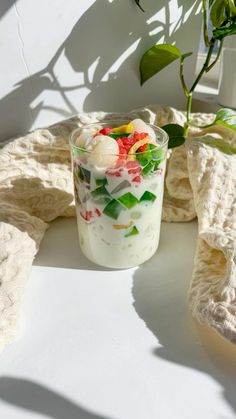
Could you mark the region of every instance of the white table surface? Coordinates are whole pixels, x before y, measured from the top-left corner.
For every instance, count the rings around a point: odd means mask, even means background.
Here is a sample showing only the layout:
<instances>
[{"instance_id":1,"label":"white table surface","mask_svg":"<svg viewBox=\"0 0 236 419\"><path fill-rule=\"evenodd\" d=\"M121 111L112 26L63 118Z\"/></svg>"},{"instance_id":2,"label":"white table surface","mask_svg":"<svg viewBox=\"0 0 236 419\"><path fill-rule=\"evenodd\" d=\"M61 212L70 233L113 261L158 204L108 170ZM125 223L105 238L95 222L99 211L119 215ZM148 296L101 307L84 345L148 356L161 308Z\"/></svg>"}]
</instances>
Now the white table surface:
<instances>
[{"instance_id":1,"label":"white table surface","mask_svg":"<svg viewBox=\"0 0 236 419\"><path fill-rule=\"evenodd\" d=\"M6 349L0 357L0 419L52 418L63 419L231 419L236 417L236 348L209 329L192 320L187 308L186 296L191 276L197 229L197 223L179 224L163 224L159 251L151 260L139 268L117 271L99 269L84 258L78 248L76 225L75 219L59 219L54 222L47 233L33 267L24 302L22 338Z\"/></svg>"}]
</instances>

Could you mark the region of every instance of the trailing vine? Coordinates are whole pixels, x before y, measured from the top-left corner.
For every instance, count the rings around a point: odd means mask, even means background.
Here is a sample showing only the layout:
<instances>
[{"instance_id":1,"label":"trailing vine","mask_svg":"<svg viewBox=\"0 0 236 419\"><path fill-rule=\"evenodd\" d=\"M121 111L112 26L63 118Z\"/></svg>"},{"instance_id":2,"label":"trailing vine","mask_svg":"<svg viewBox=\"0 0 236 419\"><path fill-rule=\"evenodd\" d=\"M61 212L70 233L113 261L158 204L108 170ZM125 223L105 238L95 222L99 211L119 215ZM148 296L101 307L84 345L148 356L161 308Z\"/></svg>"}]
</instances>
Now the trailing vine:
<instances>
[{"instance_id":1,"label":"trailing vine","mask_svg":"<svg viewBox=\"0 0 236 419\"><path fill-rule=\"evenodd\" d=\"M191 122L192 100L194 92L203 75L211 70L220 58L222 50L223 44L225 38L236 34L236 0L202 0L203 37L207 50L205 62L193 81L190 87L187 86L184 75L184 61L192 55L192 52L184 53L176 46L169 44L158 44L153 46L146 51L141 58L140 63L140 77L141 85L166 67L174 61L179 59L180 65L180 69L179 73L181 85L186 99L186 122L184 127L177 126L176 124L169 124L163 127L170 136L169 147L172 148L183 144L188 133ZM217 124L221 124L236 132L236 113L233 109L223 108L216 113L216 117L211 125ZM208 29L208 15L212 25L212 30L210 35ZM139 0L134 0L138 7L144 12ZM213 53L216 45L218 45L218 52L216 56Z\"/></svg>"}]
</instances>

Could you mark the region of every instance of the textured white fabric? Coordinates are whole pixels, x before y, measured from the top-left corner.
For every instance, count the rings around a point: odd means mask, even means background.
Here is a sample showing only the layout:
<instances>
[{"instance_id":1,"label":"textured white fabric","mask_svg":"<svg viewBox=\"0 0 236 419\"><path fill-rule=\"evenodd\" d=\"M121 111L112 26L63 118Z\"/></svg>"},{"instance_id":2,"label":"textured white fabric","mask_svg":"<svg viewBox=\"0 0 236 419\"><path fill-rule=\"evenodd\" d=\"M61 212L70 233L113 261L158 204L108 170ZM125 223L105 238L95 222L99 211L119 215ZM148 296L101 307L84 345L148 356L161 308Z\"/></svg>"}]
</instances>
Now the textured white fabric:
<instances>
[{"instance_id":1,"label":"textured white fabric","mask_svg":"<svg viewBox=\"0 0 236 419\"><path fill-rule=\"evenodd\" d=\"M195 259L193 277L189 295L190 306L194 316L213 327L226 337L236 343L236 154L227 154L209 145L195 141L188 141L188 164L191 184L193 189L195 206L198 215L199 233L198 244Z\"/></svg>"},{"instance_id":2,"label":"textured white fabric","mask_svg":"<svg viewBox=\"0 0 236 419\"><path fill-rule=\"evenodd\" d=\"M79 115L48 128L37 130L6 145L0 152L0 347L16 339L19 320L20 305L33 260L49 222L59 216L74 216L73 192L68 141L68 136L74 128L83 124L108 119L140 117L148 122L161 126L167 123L178 123L183 125L185 120L184 114L172 108L166 108L159 105L154 105L124 114L99 112ZM167 168L163 214L163 220L170 222L175 221L189 221L198 216L199 224L199 238L189 295L189 303L194 317L214 328L228 339L236 343L236 311L235 296L236 278L235 265L236 221L235 217L236 183L236 157L231 151L236 142L236 137L229 131L218 126L207 130L194 129L190 132L191 137L184 146L174 149L169 158ZM207 124L212 120L213 115L205 114L193 114L196 123ZM226 145L224 151L217 138L223 138ZM209 133L215 137L209 139Z\"/></svg>"}]
</instances>

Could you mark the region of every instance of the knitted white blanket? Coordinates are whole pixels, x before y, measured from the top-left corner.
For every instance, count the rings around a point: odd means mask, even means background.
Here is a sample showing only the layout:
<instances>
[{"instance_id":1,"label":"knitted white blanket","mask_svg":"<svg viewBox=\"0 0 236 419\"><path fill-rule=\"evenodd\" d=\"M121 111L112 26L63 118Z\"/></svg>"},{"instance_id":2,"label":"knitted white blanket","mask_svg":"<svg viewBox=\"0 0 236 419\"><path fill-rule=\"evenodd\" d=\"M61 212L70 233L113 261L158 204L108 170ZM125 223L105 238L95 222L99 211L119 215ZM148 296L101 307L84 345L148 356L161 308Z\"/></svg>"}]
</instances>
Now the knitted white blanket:
<instances>
[{"instance_id":1,"label":"knitted white blanket","mask_svg":"<svg viewBox=\"0 0 236 419\"><path fill-rule=\"evenodd\" d=\"M11 142L0 151L0 348L13 341L17 335L21 302L33 260L47 227L47 223L59 216L74 216L73 193L68 137L72 130L81 124L103 120L127 117L131 119L139 117L146 121L160 126L172 122L184 124L185 118L184 114L174 109L154 105L125 114L117 114L99 112L86 114L81 114L46 129L40 129ZM236 343L236 211L236 154L232 151L236 143L236 136L226 129L219 127L204 130L195 129L190 132L191 137L184 146L174 149L169 159L167 170L163 217L164 221L189 221L198 216L199 233L198 242L189 294L189 305L194 317L212 327L232 342ZM198 123L207 124L213 119L213 115L205 114L192 115Z\"/></svg>"}]
</instances>

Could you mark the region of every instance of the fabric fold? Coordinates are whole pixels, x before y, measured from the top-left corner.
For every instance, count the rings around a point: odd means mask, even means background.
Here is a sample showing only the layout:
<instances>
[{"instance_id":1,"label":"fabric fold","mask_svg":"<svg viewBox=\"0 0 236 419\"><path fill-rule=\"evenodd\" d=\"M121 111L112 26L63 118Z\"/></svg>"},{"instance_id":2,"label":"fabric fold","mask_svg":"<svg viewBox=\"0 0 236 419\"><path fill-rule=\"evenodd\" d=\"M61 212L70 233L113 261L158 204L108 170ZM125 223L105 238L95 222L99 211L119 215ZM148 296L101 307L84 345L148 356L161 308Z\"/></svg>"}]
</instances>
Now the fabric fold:
<instances>
[{"instance_id":1,"label":"fabric fold","mask_svg":"<svg viewBox=\"0 0 236 419\"><path fill-rule=\"evenodd\" d=\"M71 123L67 123L66 128L62 125L59 129L55 127L51 130L38 130L26 136L15 140L4 147L0 152L0 349L3 349L5 345L13 341L17 337L19 329L20 308L32 264L49 222L61 215L72 215L73 191L70 164L68 141L67 136ZM77 125L72 124L72 129Z\"/></svg>"},{"instance_id":2,"label":"fabric fold","mask_svg":"<svg viewBox=\"0 0 236 419\"><path fill-rule=\"evenodd\" d=\"M189 176L193 191L195 205L198 218L198 224L199 236L194 265L192 282L190 286L189 297L189 304L194 317L214 328L230 341L236 343L236 154L227 153L228 147L224 152L215 145L213 137L210 143L208 135L207 139L203 137L197 140L190 139L187 144ZM222 147L223 138L220 143Z\"/></svg>"},{"instance_id":3,"label":"fabric fold","mask_svg":"<svg viewBox=\"0 0 236 419\"><path fill-rule=\"evenodd\" d=\"M1 205L0 212L0 307L0 349L3 349L5 345L14 341L18 334L19 319L20 313L20 309L25 288L30 272L34 257L38 250L41 241L48 226L43 221L31 216L24 212L10 206L5 205Z\"/></svg>"}]
</instances>

